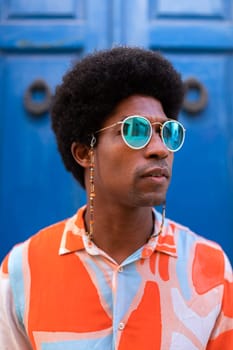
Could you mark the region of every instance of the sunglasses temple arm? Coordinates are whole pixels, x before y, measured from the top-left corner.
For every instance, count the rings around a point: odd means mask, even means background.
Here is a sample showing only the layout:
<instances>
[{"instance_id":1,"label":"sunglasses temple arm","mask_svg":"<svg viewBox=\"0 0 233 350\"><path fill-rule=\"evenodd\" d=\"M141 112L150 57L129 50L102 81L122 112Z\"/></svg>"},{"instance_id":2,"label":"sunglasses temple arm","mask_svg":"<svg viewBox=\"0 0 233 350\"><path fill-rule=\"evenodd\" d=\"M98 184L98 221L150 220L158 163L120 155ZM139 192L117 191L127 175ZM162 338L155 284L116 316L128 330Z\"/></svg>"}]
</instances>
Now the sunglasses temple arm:
<instances>
[{"instance_id":1,"label":"sunglasses temple arm","mask_svg":"<svg viewBox=\"0 0 233 350\"><path fill-rule=\"evenodd\" d=\"M117 122L111 125L100 129L95 132L95 133L99 133L113 127L119 124L122 124L122 122Z\"/></svg>"}]
</instances>

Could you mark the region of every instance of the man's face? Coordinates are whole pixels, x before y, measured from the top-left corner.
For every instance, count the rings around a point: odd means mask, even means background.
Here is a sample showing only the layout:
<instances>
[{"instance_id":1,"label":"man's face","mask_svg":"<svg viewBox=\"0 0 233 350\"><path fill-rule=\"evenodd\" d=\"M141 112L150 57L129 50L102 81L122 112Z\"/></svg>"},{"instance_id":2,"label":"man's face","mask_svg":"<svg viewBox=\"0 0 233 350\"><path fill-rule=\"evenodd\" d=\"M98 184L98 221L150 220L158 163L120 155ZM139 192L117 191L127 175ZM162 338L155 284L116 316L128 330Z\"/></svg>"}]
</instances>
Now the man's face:
<instances>
[{"instance_id":1,"label":"man's face","mask_svg":"<svg viewBox=\"0 0 233 350\"><path fill-rule=\"evenodd\" d=\"M119 124L98 134L98 143L95 149L95 175L94 180L95 184L96 200L99 205L119 205L127 207L132 207L153 206L162 204L165 200L172 172L173 153L167 150L160 137L158 125L153 127L153 132L151 140L146 147L136 150L129 148L124 142L121 136L121 125ZM122 120L127 116L136 114L147 117L152 122L157 121L163 123L167 118L159 101L151 97L138 95L134 95L120 102L114 112L103 125L103 128Z\"/></svg>"}]
</instances>

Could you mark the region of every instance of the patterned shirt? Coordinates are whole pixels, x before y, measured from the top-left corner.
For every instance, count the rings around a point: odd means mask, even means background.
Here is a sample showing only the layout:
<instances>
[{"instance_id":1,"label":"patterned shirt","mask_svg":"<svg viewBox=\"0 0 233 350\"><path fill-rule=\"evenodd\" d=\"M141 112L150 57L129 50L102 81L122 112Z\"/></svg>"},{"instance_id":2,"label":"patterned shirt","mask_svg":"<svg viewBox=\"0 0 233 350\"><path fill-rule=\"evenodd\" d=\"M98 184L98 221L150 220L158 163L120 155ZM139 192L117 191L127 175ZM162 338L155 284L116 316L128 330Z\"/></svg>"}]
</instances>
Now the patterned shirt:
<instances>
[{"instance_id":1,"label":"patterned shirt","mask_svg":"<svg viewBox=\"0 0 233 350\"><path fill-rule=\"evenodd\" d=\"M109 256L94 244L89 242L85 233L83 216L84 206L73 217L44 229L23 243L15 246L2 263L0 282L0 350L70 350L79 349L108 350L112 349L123 350L160 350L195 350L199 349L218 350L233 350L233 280L232 269L226 256L218 245L195 234L185 227L165 218L163 233L159 237L152 236L148 242L119 265ZM161 214L154 210L155 222L154 232L158 232L161 222Z\"/></svg>"}]
</instances>

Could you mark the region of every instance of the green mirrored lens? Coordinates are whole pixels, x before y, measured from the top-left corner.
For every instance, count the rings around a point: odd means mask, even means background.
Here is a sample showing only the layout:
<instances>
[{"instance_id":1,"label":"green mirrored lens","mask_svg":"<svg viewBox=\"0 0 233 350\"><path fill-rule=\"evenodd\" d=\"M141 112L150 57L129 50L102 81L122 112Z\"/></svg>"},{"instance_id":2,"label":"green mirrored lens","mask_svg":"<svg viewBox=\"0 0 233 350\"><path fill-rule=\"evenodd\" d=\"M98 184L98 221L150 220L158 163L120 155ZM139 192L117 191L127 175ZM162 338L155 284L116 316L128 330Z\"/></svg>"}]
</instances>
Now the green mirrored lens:
<instances>
[{"instance_id":1,"label":"green mirrored lens","mask_svg":"<svg viewBox=\"0 0 233 350\"><path fill-rule=\"evenodd\" d=\"M131 147L137 149L144 147L148 142L151 136L151 127L150 122L146 119L142 117L138 116L134 116L126 118L123 124L122 131L123 137L126 143Z\"/></svg>"},{"instance_id":2,"label":"green mirrored lens","mask_svg":"<svg viewBox=\"0 0 233 350\"><path fill-rule=\"evenodd\" d=\"M175 121L167 121L163 126L162 132L162 136L164 143L169 150L173 151L177 151L182 145L184 141L184 130L182 126L179 122Z\"/></svg>"}]
</instances>

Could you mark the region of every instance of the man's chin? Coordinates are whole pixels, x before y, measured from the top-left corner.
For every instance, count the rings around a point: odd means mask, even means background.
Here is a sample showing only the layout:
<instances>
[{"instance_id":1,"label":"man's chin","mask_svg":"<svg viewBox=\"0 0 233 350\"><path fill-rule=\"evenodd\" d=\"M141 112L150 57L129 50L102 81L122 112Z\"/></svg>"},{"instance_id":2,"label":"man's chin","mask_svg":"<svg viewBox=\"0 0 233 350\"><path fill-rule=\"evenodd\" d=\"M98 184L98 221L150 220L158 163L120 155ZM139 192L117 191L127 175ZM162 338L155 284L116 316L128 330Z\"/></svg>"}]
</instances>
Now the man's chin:
<instances>
[{"instance_id":1,"label":"man's chin","mask_svg":"<svg viewBox=\"0 0 233 350\"><path fill-rule=\"evenodd\" d=\"M160 197L156 196L157 197L153 196L149 196L146 198L144 197L141 202L141 206L143 206L154 207L163 205L166 201L166 196L158 196Z\"/></svg>"}]
</instances>

